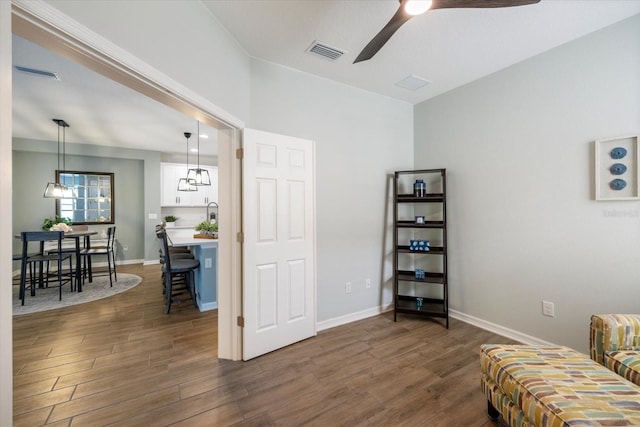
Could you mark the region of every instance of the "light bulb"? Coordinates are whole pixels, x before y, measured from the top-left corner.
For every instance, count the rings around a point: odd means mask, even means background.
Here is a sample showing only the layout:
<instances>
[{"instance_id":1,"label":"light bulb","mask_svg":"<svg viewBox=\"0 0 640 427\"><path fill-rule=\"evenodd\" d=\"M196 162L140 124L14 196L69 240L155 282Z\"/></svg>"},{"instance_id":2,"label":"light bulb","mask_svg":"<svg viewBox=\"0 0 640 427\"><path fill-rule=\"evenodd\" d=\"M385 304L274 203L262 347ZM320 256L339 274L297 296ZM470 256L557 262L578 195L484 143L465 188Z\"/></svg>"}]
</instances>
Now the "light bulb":
<instances>
[{"instance_id":1,"label":"light bulb","mask_svg":"<svg viewBox=\"0 0 640 427\"><path fill-rule=\"evenodd\" d=\"M407 0L404 5L405 12L411 15L419 15L424 13L431 8L432 2L431 0Z\"/></svg>"}]
</instances>

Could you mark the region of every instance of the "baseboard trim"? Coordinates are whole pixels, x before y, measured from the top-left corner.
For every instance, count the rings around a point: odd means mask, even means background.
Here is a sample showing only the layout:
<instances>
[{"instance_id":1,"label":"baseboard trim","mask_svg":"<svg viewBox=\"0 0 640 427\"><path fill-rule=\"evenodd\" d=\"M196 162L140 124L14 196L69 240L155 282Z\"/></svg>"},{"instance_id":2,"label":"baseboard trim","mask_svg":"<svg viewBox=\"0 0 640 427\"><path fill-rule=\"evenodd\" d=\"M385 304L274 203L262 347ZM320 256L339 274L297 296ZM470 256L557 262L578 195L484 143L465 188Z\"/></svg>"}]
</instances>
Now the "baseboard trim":
<instances>
[{"instance_id":1,"label":"baseboard trim","mask_svg":"<svg viewBox=\"0 0 640 427\"><path fill-rule=\"evenodd\" d=\"M556 344L529 335L461 312L455 310L449 309L449 313L450 317L513 340L523 344L556 346ZM316 323L316 331L321 331L371 317L393 310L393 303L386 306L380 306L322 321Z\"/></svg>"},{"instance_id":2,"label":"baseboard trim","mask_svg":"<svg viewBox=\"0 0 640 427\"><path fill-rule=\"evenodd\" d=\"M497 334L524 344L535 345L544 345L555 346L556 344L546 341L500 325L472 316L455 310L449 309L450 318L451 317L480 328Z\"/></svg>"},{"instance_id":3,"label":"baseboard trim","mask_svg":"<svg viewBox=\"0 0 640 427\"><path fill-rule=\"evenodd\" d=\"M388 306L380 306L338 317L322 321L316 323L316 330L320 331L343 325L378 315L393 309L393 305L389 304Z\"/></svg>"},{"instance_id":4,"label":"baseboard trim","mask_svg":"<svg viewBox=\"0 0 640 427\"><path fill-rule=\"evenodd\" d=\"M149 265L156 265L160 264L159 260L145 260L141 263L146 266Z\"/></svg>"},{"instance_id":5,"label":"baseboard trim","mask_svg":"<svg viewBox=\"0 0 640 427\"><path fill-rule=\"evenodd\" d=\"M198 301L198 306L200 311L202 312L207 311L214 310L218 308L218 306L217 302L202 303Z\"/></svg>"}]
</instances>

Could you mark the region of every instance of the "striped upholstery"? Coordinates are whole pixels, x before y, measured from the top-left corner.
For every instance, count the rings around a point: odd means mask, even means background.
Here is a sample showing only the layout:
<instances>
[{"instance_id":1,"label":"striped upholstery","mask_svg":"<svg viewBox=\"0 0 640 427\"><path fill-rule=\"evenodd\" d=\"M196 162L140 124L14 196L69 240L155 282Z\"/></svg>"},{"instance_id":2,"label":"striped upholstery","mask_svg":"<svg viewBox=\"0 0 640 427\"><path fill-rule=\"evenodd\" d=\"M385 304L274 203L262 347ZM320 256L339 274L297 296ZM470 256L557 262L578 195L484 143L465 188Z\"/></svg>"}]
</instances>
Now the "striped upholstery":
<instances>
[{"instance_id":1,"label":"striped upholstery","mask_svg":"<svg viewBox=\"0 0 640 427\"><path fill-rule=\"evenodd\" d=\"M481 348L480 359L482 375L481 380L482 389L488 400L500 413L508 424L513 427L538 426L543 427L594 426L640 426L640 388L593 361L586 356L566 347L485 344Z\"/></svg>"},{"instance_id":2,"label":"striped upholstery","mask_svg":"<svg viewBox=\"0 0 640 427\"><path fill-rule=\"evenodd\" d=\"M605 366L636 384L640 385L640 315L626 314L601 314L591 316L590 335L590 355L592 359Z\"/></svg>"},{"instance_id":3,"label":"striped upholstery","mask_svg":"<svg viewBox=\"0 0 640 427\"><path fill-rule=\"evenodd\" d=\"M634 383L640 386L640 351L627 350L629 351L619 351L607 352L605 355L605 366L609 369L621 376Z\"/></svg>"}]
</instances>

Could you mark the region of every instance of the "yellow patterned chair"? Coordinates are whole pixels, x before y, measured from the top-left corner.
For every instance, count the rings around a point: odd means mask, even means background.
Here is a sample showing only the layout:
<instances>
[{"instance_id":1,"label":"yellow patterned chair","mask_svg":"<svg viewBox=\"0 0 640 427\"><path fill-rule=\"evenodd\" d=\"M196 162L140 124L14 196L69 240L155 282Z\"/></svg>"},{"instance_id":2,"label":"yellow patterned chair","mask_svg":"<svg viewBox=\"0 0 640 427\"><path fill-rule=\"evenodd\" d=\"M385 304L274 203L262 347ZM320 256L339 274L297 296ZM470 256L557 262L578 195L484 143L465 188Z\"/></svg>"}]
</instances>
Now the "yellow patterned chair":
<instances>
[{"instance_id":1,"label":"yellow patterned chair","mask_svg":"<svg viewBox=\"0 0 640 427\"><path fill-rule=\"evenodd\" d=\"M640 426L640 387L630 382L581 353L566 347L522 345L483 344L480 353L481 375L481 387L488 401L488 415L495 420L501 415L508 426L515 427Z\"/></svg>"},{"instance_id":2,"label":"yellow patterned chair","mask_svg":"<svg viewBox=\"0 0 640 427\"><path fill-rule=\"evenodd\" d=\"M640 385L640 314L600 314L591 316L590 335L590 356L595 361L637 385Z\"/></svg>"}]
</instances>

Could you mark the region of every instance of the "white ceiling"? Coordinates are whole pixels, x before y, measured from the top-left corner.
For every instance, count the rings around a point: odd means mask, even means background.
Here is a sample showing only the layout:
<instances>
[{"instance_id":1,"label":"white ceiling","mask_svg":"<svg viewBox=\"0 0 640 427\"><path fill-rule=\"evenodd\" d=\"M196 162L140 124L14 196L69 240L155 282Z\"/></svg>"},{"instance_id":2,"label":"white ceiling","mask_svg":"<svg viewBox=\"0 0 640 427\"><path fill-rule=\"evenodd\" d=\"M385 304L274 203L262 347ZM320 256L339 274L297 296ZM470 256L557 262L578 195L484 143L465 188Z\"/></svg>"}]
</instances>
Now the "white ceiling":
<instances>
[{"instance_id":1,"label":"white ceiling","mask_svg":"<svg viewBox=\"0 0 640 427\"><path fill-rule=\"evenodd\" d=\"M394 0L201 0L251 56L414 104L438 95L640 12L640 0L544 0L535 5L496 9L446 9L430 11L407 22L371 60L352 64L359 52L395 13L399 3ZM186 148L183 132L192 131L191 146L196 146L196 121L176 111L14 35L13 64L55 72L61 77L60 81L13 72L14 137L53 140L57 139L57 129L51 118L63 118L71 125L66 134L67 142L129 147L172 153L184 153ZM335 61L305 52L315 39L347 53ZM410 74L433 82L417 91L410 91L393 85ZM215 131L201 124L201 130L214 137L200 142L202 155L216 154Z\"/></svg>"},{"instance_id":2,"label":"white ceiling","mask_svg":"<svg viewBox=\"0 0 640 427\"><path fill-rule=\"evenodd\" d=\"M251 56L415 104L460 86L640 12L640 1L597 0L543 0L537 4L516 7L488 9L442 9L429 11L406 22L371 60L353 64L354 59L394 14L400 4L397 0L202 0ZM335 61L304 52L315 39L347 53ZM411 74L433 82L422 89L413 92L393 85Z\"/></svg>"},{"instance_id":3,"label":"white ceiling","mask_svg":"<svg viewBox=\"0 0 640 427\"><path fill-rule=\"evenodd\" d=\"M193 134L189 141L189 148L197 150L197 121L158 102L29 41L13 35L13 65L54 72L60 80L20 72L13 69L13 137L41 140L57 141L58 129L52 118L63 119L71 126L65 130L66 143L80 143L158 151L166 153L176 153L186 157L187 142L183 132L189 132ZM217 155L217 131L200 123L200 134L209 136L200 140L200 155L209 157ZM197 153L190 152L190 161L195 164Z\"/></svg>"}]
</instances>

